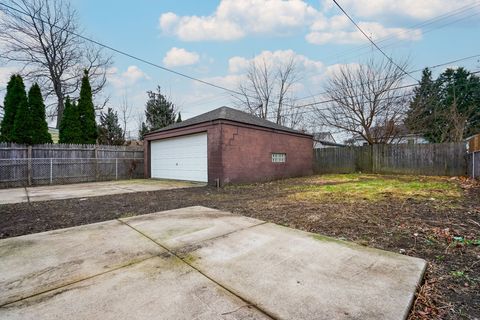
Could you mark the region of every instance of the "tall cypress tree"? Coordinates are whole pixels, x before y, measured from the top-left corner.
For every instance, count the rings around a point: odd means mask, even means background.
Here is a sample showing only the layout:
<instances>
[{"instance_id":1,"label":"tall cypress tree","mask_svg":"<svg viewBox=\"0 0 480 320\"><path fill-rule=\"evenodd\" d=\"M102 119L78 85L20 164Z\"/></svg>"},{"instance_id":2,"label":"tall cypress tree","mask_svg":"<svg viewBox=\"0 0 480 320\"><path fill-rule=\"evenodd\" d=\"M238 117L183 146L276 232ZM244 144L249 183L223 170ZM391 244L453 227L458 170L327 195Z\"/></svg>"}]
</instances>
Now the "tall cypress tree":
<instances>
[{"instance_id":1,"label":"tall cypress tree","mask_svg":"<svg viewBox=\"0 0 480 320\"><path fill-rule=\"evenodd\" d=\"M178 116L176 122L177 123L181 123L182 121L181 114L179 111Z\"/></svg>"},{"instance_id":2,"label":"tall cypress tree","mask_svg":"<svg viewBox=\"0 0 480 320\"><path fill-rule=\"evenodd\" d=\"M23 144L33 144L33 139L34 133L32 129L33 125L33 119L31 111L28 102L25 98L18 106L15 117L13 130L11 136L12 141L16 143Z\"/></svg>"},{"instance_id":3,"label":"tall cypress tree","mask_svg":"<svg viewBox=\"0 0 480 320\"><path fill-rule=\"evenodd\" d=\"M66 98L64 112L60 125L59 130L59 143L83 144L83 137L78 108L74 103L72 104L69 97Z\"/></svg>"},{"instance_id":4,"label":"tall cypress tree","mask_svg":"<svg viewBox=\"0 0 480 320\"><path fill-rule=\"evenodd\" d=\"M90 86L88 73L85 69L84 77L82 78L82 82L80 92L80 97L78 103L78 110L80 118L80 122L83 135L83 139L82 143L87 144L95 144L97 137L97 127L95 119L95 112L92 95L91 86Z\"/></svg>"},{"instance_id":5,"label":"tall cypress tree","mask_svg":"<svg viewBox=\"0 0 480 320\"><path fill-rule=\"evenodd\" d=\"M30 89L28 95L28 102L32 119L31 128L33 133L32 140L33 144L53 143L51 135L48 131L48 125L46 119L45 107L43 99L40 88L36 82Z\"/></svg>"},{"instance_id":6,"label":"tall cypress tree","mask_svg":"<svg viewBox=\"0 0 480 320\"><path fill-rule=\"evenodd\" d=\"M4 100L4 116L0 125L0 141L13 142L12 136L14 128L14 124L17 111L20 105L27 102L27 98L23 81L20 75L12 75L7 85L7 89L6 94Z\"/></svg>"}]
</instances>

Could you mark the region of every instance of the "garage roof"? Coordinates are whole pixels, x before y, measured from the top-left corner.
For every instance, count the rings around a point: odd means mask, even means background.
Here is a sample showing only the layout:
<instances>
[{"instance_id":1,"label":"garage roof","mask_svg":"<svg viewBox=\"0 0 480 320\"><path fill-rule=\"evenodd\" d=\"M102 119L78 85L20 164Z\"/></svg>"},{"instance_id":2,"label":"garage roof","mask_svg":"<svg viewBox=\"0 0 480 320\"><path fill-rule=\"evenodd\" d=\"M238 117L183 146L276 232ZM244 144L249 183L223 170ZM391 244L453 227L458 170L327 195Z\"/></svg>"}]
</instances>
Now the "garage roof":
<instances>
[{"instance_id":1,"label":"garage roof","mask_svg":"<svg viewBox=\"0 0 480 320\"><path fill-rule=\"evenodd\" d=\"M217 120L226 120L272 129L311 136L303 132L292 129L258 117L239 110L224 106L194 117L190 118L179 123L175 123L160 129L150 132L149 134L166 131L189 126Z\"/></svg>"}]
</instances>

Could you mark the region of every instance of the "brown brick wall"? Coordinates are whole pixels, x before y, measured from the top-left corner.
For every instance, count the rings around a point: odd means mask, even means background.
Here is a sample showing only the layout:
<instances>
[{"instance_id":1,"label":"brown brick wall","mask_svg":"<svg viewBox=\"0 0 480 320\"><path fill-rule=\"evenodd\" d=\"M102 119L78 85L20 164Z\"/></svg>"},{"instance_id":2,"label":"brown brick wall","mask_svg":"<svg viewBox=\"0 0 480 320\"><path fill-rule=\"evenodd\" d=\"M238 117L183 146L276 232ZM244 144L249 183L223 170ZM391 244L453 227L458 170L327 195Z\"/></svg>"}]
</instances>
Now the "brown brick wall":
<instances>
[{"instance_id":1,"label":"brown brick wall","mask_svg":"<svg viewBox=\"0 0 480 320\"><path fill-rule=\"evenodd\" d=\"M287 133L266 129L258 129L252 126L234 125L225 123L221 125L223 138L222 151L223 169L222 184L229 183L239 183L271 180L281 178L307 175L312 174L313 148L313 142L311 137ZM286 153L287 159L285 163L272 163L271 156L272 153Z\"/></svg>"}]
</instances>

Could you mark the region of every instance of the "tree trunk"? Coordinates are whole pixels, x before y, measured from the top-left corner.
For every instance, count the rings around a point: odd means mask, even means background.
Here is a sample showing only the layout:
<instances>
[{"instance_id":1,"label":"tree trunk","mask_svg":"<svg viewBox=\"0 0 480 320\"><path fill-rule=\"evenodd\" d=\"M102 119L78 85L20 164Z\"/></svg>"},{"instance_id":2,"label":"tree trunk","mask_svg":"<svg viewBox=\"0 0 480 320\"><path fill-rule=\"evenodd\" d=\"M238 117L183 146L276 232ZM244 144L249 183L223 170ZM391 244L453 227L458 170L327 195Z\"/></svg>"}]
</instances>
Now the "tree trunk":
<instances>
[{"instance_id":1,"label":"tree trunk","mask_svg":"<svg viewBox=\"0 0 480 320\"><path fill-rule=\"evenodd\" d=\"M56 128L59 129L61 121L63 117L64 105L63 98L59 98L57 104L57 113Z\"/></svg>"}]
</instances>

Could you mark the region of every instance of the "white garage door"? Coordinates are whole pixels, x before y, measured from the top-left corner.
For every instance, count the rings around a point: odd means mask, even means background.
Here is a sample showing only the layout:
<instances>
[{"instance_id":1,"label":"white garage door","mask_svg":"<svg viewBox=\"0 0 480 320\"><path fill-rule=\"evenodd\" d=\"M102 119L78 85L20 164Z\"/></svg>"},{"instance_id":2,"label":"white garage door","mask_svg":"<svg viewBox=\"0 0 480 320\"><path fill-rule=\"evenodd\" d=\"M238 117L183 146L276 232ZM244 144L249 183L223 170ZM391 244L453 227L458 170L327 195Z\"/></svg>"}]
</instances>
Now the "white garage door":
<instances>
[{"instance_id":1,"label":"white garage door","mask_svg":"<svg viewBox=\"0 0 480 320\"><path fill-rule=\"evenodd\" d=\"M151 178L158 178L184 180L208 182L207 143L207 133L197 134L165 139L151 142Z\"/></svg>"}]
</instances>

